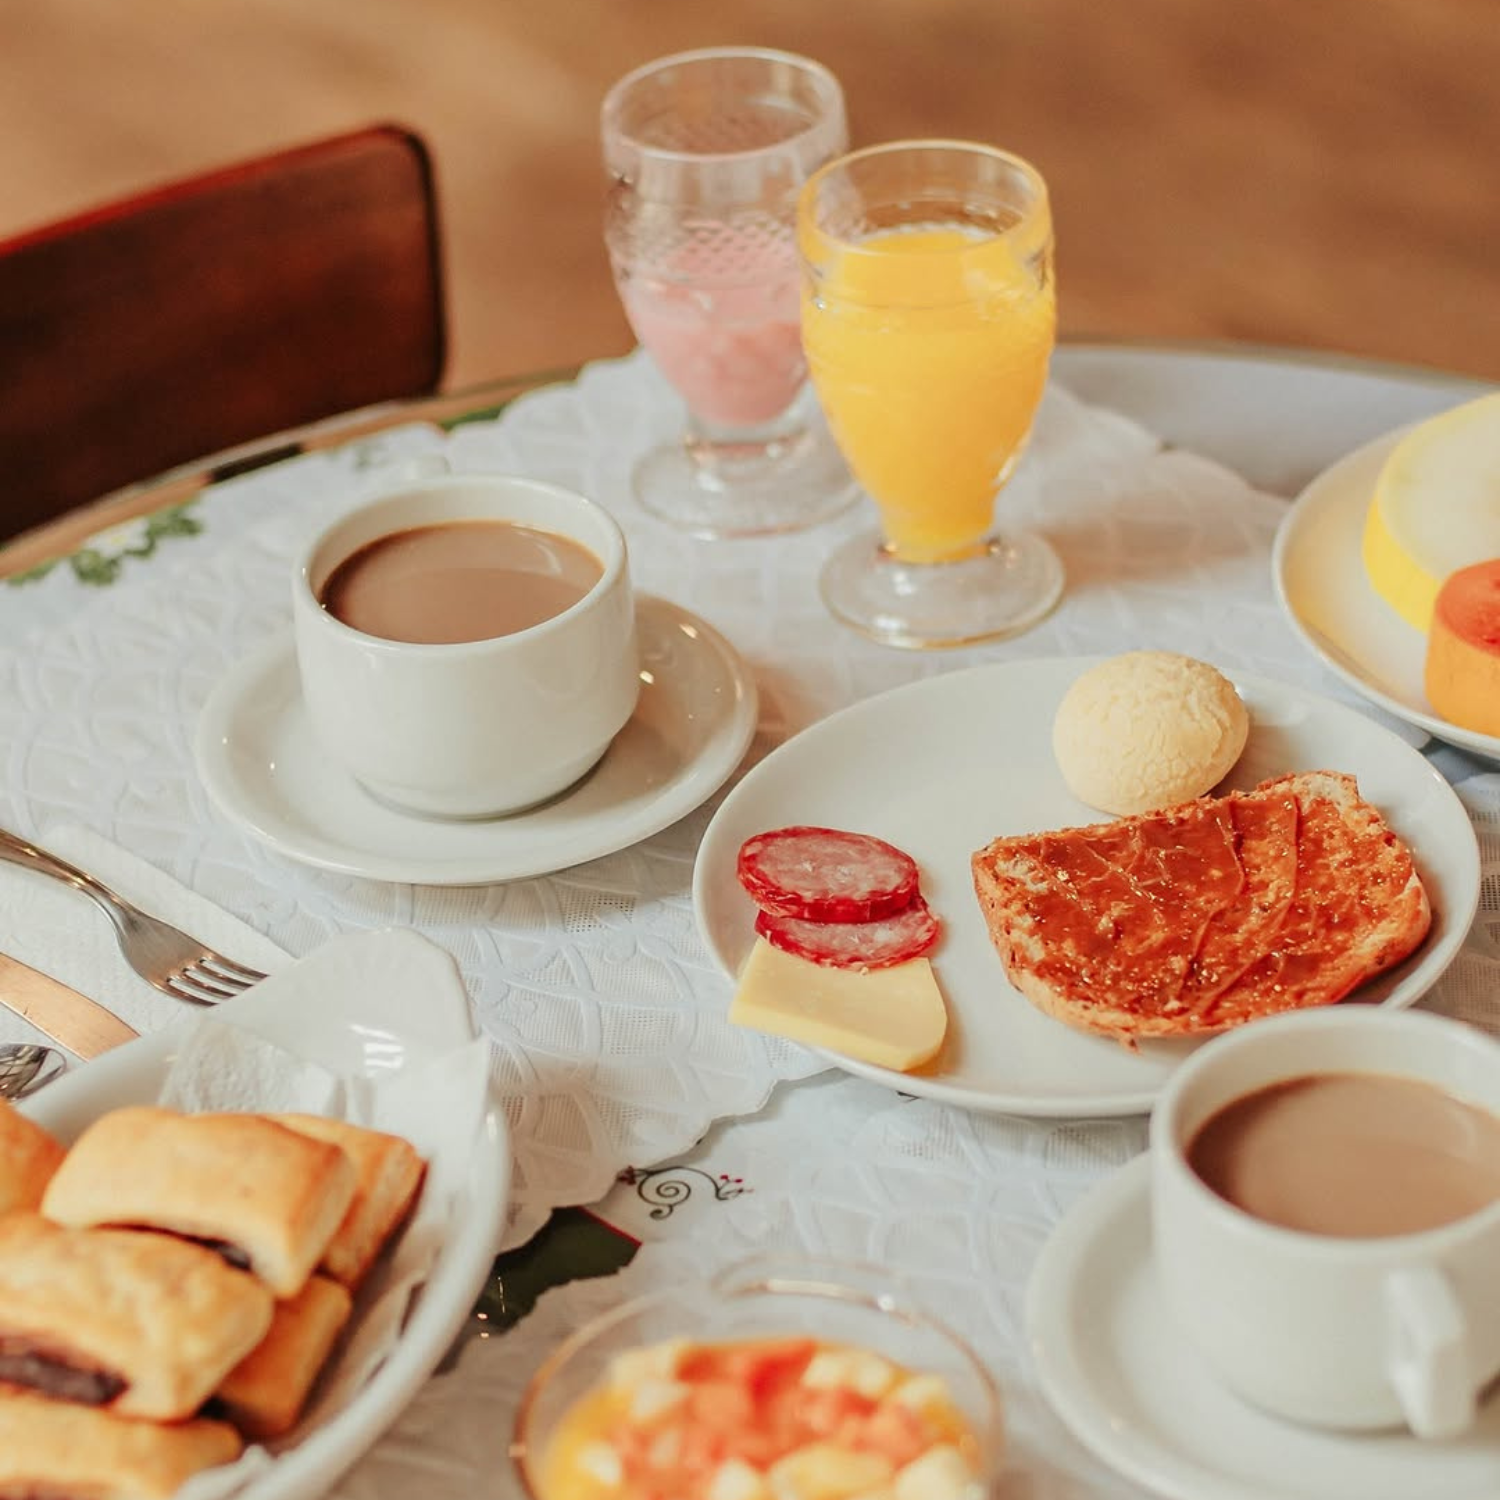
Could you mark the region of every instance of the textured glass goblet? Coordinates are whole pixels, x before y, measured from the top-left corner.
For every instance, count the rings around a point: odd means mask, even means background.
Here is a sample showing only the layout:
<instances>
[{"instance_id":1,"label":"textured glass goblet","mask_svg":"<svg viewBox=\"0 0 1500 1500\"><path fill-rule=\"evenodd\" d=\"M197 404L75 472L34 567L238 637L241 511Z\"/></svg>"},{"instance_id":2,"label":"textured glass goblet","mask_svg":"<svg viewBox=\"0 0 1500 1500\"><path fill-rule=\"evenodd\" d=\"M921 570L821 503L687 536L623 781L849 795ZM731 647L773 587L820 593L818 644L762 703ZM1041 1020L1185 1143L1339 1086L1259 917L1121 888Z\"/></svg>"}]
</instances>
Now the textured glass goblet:
<instances>
[{"instance_id":1,"label":"textured glass goblet","mask_svg":"<svg viewBox=\"0 0 1500 1500\"><path fill-rule=\"evenodd\" d=\"M604 233L617 288L635 335L689 409L683 438L647 454L633 474L634 491L644 508L694 534L713 537L774 533L813 525L849 505L857 492L808 390L799 321L800 274L795 231L796 194L813 170L847 148L842 90L829 70L803 57L764 49L716 48L667 56L630 73L611 88L601 109L604 159L610 178Z\"/></svg>"}]
</instances>

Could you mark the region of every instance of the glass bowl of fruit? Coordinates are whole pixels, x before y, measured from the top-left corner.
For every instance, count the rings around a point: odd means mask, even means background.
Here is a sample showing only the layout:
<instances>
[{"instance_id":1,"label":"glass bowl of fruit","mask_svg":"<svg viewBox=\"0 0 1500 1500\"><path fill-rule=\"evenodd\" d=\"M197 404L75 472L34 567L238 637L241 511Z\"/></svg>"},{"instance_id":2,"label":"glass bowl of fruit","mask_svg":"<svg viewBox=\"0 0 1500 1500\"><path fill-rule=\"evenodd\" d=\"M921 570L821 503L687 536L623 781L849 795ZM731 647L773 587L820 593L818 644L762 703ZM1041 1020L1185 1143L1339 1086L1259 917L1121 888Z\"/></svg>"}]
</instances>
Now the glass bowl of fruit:
<instances>
[{"instance_id":1,"label":"glass bowl of fruit","mask_svg":"<svg viewBox=\"0 0 1500 1500\"><path fill-rule=\"evenodd\" d=\"M977 1357L961 1338L915 1308L889 1275L874 1268L761 1258L732 1268L711 1280L637 1298L581 1327L549 1356L531 1380L518 1409L511 1451L525 1495L536 1500L983 1500L999 1468L1003 1434L999 1392Z\"/></svg>"}]
</instances>

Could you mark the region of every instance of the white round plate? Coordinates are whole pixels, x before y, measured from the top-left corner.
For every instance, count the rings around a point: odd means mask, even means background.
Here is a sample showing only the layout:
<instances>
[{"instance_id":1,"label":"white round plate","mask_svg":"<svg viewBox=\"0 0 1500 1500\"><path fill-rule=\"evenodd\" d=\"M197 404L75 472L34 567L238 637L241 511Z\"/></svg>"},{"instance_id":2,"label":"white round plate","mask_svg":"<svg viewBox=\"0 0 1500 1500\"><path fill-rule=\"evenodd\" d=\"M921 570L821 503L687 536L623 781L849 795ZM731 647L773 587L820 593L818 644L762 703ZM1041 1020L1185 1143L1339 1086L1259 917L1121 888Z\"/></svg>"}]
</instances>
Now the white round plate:
<instances>
[{"instance_id":1,"label":"white round plate","mask_svg":"<svg viewBox=\"0 0 1500 1500\"><path fill-rule=\"evenodd\" d=\"M447 1216L452 1230L439 1248L397 1340L374 1375L334 1415L312 1425L235 1493L242 1500L307 1500L326 1494L337 1478L394 1420L448 1351L490 1272L508 1198L511 1150L503 1117L492 1103L476 1121L457 1113L475 1102L469 1097L433 1095L430 1108L440 1146L429 1161L429 1182L450 1184L457 1200ZM474 1042L467 992L451 955L410 930L377 930L338 938L212 1010L213 1018L226 1020L340 1075L388 1077L405 1068L432 1065ZM180 1042L192 1032L188 1022L119 1046L23 1101L22 1111L69 1143L95 1118L115 1108L156 1102Z\"/></svg>"},{"instance_id":2,"label":"white round plate","mask_svg":"<svg viewBox=\"0 0 1500 1500\"><path fill-rule=\"evenodd\" d=\"M1279 602L1294 630L1325 665L1369 701L1444 741L1481 756L1500 759L1500 738L1460 727L1434 714L1423 687L1427 637L1400 617L1372 588L1362 561L1362 539L1368 508L1381 468L1403 432L1379 438L1341 459L1308 485L1280 523L1273 547L1273 582Z\"/></svg>"},{"instance_id":3,"label":"white round plate","mask_svg":"<svg viewBox=\"0 0 1500 1500\"><path fill-rule=\"evenodd\" d=\"M1174 1067L1198 1042L1155 1040L1132 1053L1114 1041L1076 1031L1040 1012L1009 985L972 891L970 854L998 836L1097 822L1101 817L1071 796L1056 767L1049 737L1059 700L1079 673L1099 658L1057 658L1000 663L938 675L856 704L812 726L768 755L727 797L704 834L695 869L694 898L700 929L724 969L735 976L753 944L755 907L735 878L737 849L753 833L783 825L821 824L877 834L909 852L922 868L922 892L945 926L932 963L949 1006L949 1037L935 1062L914 1073L897 1073L834 1055L831 1060L851 1072L958 1107L1039 1116L1099 1116L1145 1113ZM1301 690L1253 676L1230 673L1252 714L1248 746L1225 784L1244 789L1275 775L1306 769L1346 770L1410 846L1435 910L1431 935L1414 956L1360 990L1361 1000L1409 1005L1435 981L1456 954L1473 919L1479 895L1479 856L1472 823L1448 783L1416 750L1360 712Z\"/></svg>"},{"instance_id":4,"label":"white round plate","mask_svg":"<svg viewBox=\"0 0 1500 1500\"><path fill-rule=\"evenodd\" d=\"M1158 1290L1151 1255L1148 1160L1143 1154L1096 1187L1069 1211L1042 1249L1028 1286L1025 1321L1039 1382L1049 1402L1083 1444L1110 1467L1171 1500L1408 1500L1493 1500L1500 1491L1500 1394L1492 1393L1474 1429L1460 1439L1431 1443L1400 1432L1357 1435L1298 1427L1249 1406L1219 1383L1191 1345L1178 1332Z\"/></svg>"},{"instance_id":5,"label":"white round plate","mask_svg":"<svg viewBox=\"0 0 1500 1500\"><path fill-rule=\"evenodd\" d=\"M244 661L214 690L200 719L194 747L199 775L224 815L283 855L319 867L373 879L437 885L471 885L534 877L607 855L649 837L690 812L716 791L737 767L755 732L758 699L751 673L725 638L697 617L665 600L639 597L636 618L642 661L642 689L636 711L593 772L564 794L530 811L492 820L444 821L404 814L372 798L318 747L302 702L292 636L287 632Z\"/></svg>"}]
</instances>

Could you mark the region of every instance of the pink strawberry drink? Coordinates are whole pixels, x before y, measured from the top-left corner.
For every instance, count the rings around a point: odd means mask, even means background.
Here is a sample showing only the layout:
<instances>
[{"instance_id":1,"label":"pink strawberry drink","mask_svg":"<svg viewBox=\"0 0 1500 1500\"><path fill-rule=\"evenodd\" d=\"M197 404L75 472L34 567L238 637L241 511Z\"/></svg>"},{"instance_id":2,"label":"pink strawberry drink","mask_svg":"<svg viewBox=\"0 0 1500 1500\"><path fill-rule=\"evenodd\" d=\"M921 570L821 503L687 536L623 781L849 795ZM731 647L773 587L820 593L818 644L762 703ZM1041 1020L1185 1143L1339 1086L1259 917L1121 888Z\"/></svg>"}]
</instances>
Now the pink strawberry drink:
<instances>
[{"instance_id":1,"label":"pink strawberry drink","mask_svg":"<svg viewBox=\"0 0 1500 1500\"><path fill-rule=\"evenodd\" d=\"M725 224L697 239L660 266L618 267L622 301L635 335L699 420L726 428L754 428L780 417L796 398L807 375L800 334L800 277L794 246Z\"/></svg>"}]
</instances>

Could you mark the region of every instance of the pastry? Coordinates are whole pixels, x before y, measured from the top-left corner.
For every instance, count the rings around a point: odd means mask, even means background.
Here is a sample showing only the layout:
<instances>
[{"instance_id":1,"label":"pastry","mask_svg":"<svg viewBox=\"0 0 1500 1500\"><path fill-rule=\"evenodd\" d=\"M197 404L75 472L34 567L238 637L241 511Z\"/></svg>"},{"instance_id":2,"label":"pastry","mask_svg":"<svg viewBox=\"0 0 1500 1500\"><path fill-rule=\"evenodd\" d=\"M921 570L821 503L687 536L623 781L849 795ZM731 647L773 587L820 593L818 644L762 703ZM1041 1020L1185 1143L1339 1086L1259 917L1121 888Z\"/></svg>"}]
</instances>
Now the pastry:
<instances>
[{"instance_id":1,"label":"pastry","mask_svg":"<svg viewBox=\"0 0 1500 1500\"><path fill-rule=\"evenodd\" d=\"M1211 1034L1272 1013L1333 1003L1416 950L1432 921L1428 898L1408 850L1346 774L1317 770L1276 778L1247 793L1231 793L1105 824L997 839L972 857L973 883L991 935L1013 985L1039 1008L1068 1024L1134 1044L1138 1038Z\"/></svg>"},{"instance_id":2,"label":"pastry","mask_svg":"<svg viewBox=\"0 0 1500 1500\"><path fill-rule=\"evenodd\" d=\"M237 1459L243 1445L234 1428L220 1421L192 1420L167 1426L127 1419L103 1411L54 1402L33 1394L0 1389L0 1500L39 1500L43 1497L84 1497L88 1500L168 1500L195 1472Z\"/></svg>"},{"instance_id":3,"label":"pastry","mask_svg":"<svg viewBox=\"0 0 1500 1500\"><path fill-rule=\"evenodd\" d=\"M341 1120L307 1114L286 1114L272 1117L292 1130L339 1147L351 1159L357 1173L355 1194L320 1262L319 1270L352 1290L359 1286L391 1234L407 1215L419 1191L425 1171L423 1159L407 1141L394 1135L357 1126Z\"/></svg>"},{"instance_id":4,"label":"pastry","mask_svg":"<svg viewBox=\"0 0 1500 1500\"><path fill-rule=\"evenodd\" d=\"M247 1437L263 1440L283 1435L295 1424L310 1391L351 1311L351 1294L337 1283L315 1274L295 1298L277 1303L270 1329L260 1343L228 1375L218 1389L216 1405Z\"/></svg>"},{"instance_id":5,"label":"pastry","mask_svg":"<svg viewBox=\"0 0 1500 1500\"><path fill-rule=\"evenodd\" d=\"M19 1209L35 1209L41 1202L44 1190L64 1155L64 1147L44 1130L17 1111L6 1100L0 1100L0 1215Z\"/></svg>"},{"instance_id":6,"label":"pastry","mask_svg":"<svg viewBox=\"0 0 1500 1500\"><path fill-rule=\"evenodd\" d=\"M1167 651L1136 651L1108 658L1085 671L1068 687L1053 722L1052 745L1058 767L1069 790L1085 805L1106 813L1132 815L1174 805L1210 791L1224 778L1245 748L1250 722L1247 708L1230 680L1207 662Z\"/></svg>"},{"instance_id":7,"label":"pastry","mask_svg":"<svg viewBox=\"0 0 1500 1500\"><path fill-rule=\"evenodd\" d=\"M68 1229L27 1211L0 1218L0 1383L32 1389L63 1401L108 1408L120 1415L174 1422L192 1415L233 1367L260 1342L270 1325L274 1299L260 1281L227 1265L213 1251L168 1236L117 1229Z\"/></svg>"},{"instance_id":8,"label":"pastry","mask_svg":"<svg viewBox=\"0 0 1500 1500\"><path fill-rule=\"evenodd\" d=\"M42 1211L57 1222L77 1227L108 1225L155 1229L209 1243L234 1264L246 1266L279 1297L295 1296L318 1263L353 1198L357 1173L344 1151L260 1116L245 1114L182 1114L154 1107L131 1107L111 1112L95 1121L75 1143L47 1188Z\"/></svg>"}]
</instances>

